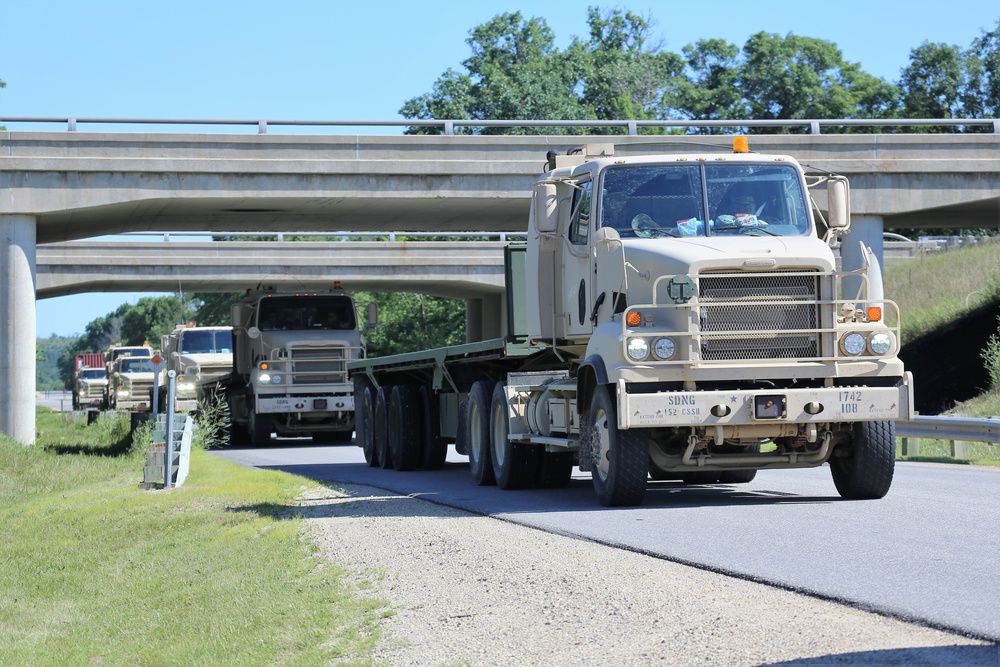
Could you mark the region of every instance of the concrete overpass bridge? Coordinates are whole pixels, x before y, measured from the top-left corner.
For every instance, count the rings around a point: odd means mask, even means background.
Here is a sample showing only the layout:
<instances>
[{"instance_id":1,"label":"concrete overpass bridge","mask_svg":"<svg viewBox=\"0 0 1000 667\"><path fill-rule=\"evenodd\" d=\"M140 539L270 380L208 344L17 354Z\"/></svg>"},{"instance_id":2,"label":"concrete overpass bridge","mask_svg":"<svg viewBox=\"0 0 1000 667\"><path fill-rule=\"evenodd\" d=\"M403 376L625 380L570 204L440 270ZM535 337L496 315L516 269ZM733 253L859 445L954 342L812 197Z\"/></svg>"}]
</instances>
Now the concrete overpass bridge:
<instances>
[{"instance_id":1,"label":"concrete overpass bridge","mask_svg":"<svg viewBox=\"0 0 1000 667\"><path fill-rule=\"evenodd\" d=\"M708 143L728 152L729 136L437 136L130 133L5 131L0 134L0 370L13 383L0 385L0 430L23 442L34 441L33 397L35 328L36 246L134 231L282 232L292 229L378 231L525 231L530 184L541 170L547 150L565 151L582 143L615 141L618 154L702 152ZM803 164L847 175L852 181L853 238L863 238L880 251L882 226L923 227L1000 227L1000 134L803 135L754 135L752 150L792 154ZM845 268L852 268L855 259L844 255Z\"/></svg>"}]
</instances>

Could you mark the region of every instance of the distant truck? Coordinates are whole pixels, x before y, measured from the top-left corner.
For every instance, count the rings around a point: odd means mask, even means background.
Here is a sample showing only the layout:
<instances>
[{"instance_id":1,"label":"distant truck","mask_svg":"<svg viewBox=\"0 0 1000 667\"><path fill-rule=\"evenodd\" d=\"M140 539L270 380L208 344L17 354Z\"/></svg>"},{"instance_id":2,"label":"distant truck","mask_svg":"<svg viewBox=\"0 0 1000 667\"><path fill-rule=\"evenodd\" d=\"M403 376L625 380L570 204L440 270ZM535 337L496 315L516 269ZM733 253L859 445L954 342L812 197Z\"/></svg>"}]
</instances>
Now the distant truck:
<instances>
[{"instance_id":1,"label":"distant truck","mask_svg":"<svg viewBox=\"0 0 1000 667\"><path fill-rule=\"evenodd\" d=\"M233 343L231 326L215 326L201 327L190 323L179 325L170 333L162 336L160 351L166 363L157 378L161 400L166 401L167 373L172 370L176 373L176 383L174 412L189 413L198 410L198 401L201 397L199 388L212 387L222 378L231 374L233 367Z\"/></svg>"},{"instance_id":2,"label":"distant truck","mask_svg":"<svg viewBox=\"0 0 1000 667\"><path fill-rule=\"evenodd\" d=\"M115 373L121 373L121 366L116 362L125 357L151 360L148 366L152 369L153 348L149 345L135 346L126 346L116 343L109 346L103 355L105 371L108 382L106 386L102 409L133 409L131 405L144 404L146 410L151 408L151 394L154 384L151 369L148 381L144 376L128 377L123 378L119 375L116 379ZM132 390L143 387L146 393L145 401L141 400ZM139 384L132 386L133 380ZM125 402L120 402L118 398L123 398ZM137 365L135 373L140 372Z\"/></svg>"},{"instance_id":3,"label":"distant truck","mask_svg":"<svg viewBox=\"0 0 1000 667\"><path fill-rule=\"evenodd\" d=\"M153 361L150 357L119 356L112 364L109 380L109 408L113 410L140 411L149 411L152 407L152 393L155 387L155 373Z\"/></svg>"},{"instance_id":4,"label":"distant truck","mask_svg":"<svg viewBox=\"0 0 1000 667\"><path fill-rule=\"evenodd\" d=\"M885 496L894 477L895 420L913 417L912 380L899 359L899 309L883 295L880 267L871 250L861 246L866 266L851 272L839 272L832 247L850 225L848 180L827 172L806 174L792 156L749 153L745 137L737 137L732 152L642 155L644 148L591 145L567 155L551 154L533 189L526 244L508 245L506 305L491 317L502 324L498 338L445 348L349 362L358 408L358 439L369 465L405 469L442 467L449 442L468 457L474 483L507 489L567 485L575 465L589 473L599 502L605 506L640 505L650 479L699 484L748 483L760 469L807 468L829 463L836 488L844 498L869 499ZM810 189L825 190L828 216L812 205Z\"/></svg>"},{"instance_id":5,"label":"distant truck","mask_svg":"<svg viewBox=\"0 0 1000 667\"><path fill-rule=\"evenodd\" d=\"M84 353L75 355L73 377L73 410L80 410L93 407L99 409L104 399L108 378L101 353Z\"/></svg>"},{"instance_id":6,"label":"distant truck","mask_svg":"<svg viewBox=\"0 0 1000 667\"><path fill-rule=\"evenodd\" d=\"M232 441L249 441L252 446L266 446L274 432L279 436L310 436L316 442L350 442L355 428L353 387L347 377L347 362L365 357L365 338L359 328L353 298L335 287L334 290L316 293L281 293L272 288L248 290L240 302L232 306L233 372L219 382L229 403Z\"/></svg>"}]
</instances>

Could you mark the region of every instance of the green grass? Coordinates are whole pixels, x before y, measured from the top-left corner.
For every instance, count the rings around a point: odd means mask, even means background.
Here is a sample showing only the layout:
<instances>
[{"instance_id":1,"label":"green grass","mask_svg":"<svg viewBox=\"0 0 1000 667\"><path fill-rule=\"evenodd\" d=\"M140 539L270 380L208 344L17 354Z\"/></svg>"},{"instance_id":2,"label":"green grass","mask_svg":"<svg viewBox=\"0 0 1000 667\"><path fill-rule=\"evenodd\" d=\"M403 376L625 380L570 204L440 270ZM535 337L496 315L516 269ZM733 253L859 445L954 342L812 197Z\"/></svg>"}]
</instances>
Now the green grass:
<instances>
[{"instance_id":1,"label":"green grass","mask_svg":"<svg viewBox=\"0 0 1000 667\"><path fill-rule=\"evenodd\" d=\"M934 253L927 253L911 259L887 261L884 268L885 295L900 306L901 336L904 344L960 317L978 307L1000 298L1000 241Z\"/></svg>"},{"instance_id":2,"label":"green grass","mask_svg":"<svg viewBox=\"0 0 1000 667\"><path fill-rule=\"evenodd\" d=\"M294 507L296 497L316 482L280 472L249 470L194 449L186 484L173 490L145 491L138 488L146 455L142 446L131 447L127 421L107 415L91 427L48 410L38 411L38 446L24 447L0 435L0 665L273 665L370 664L380 617L386 613L383 601L357 595L345 572L324 562L305 534Z\"/></svg>"}]
</instances>

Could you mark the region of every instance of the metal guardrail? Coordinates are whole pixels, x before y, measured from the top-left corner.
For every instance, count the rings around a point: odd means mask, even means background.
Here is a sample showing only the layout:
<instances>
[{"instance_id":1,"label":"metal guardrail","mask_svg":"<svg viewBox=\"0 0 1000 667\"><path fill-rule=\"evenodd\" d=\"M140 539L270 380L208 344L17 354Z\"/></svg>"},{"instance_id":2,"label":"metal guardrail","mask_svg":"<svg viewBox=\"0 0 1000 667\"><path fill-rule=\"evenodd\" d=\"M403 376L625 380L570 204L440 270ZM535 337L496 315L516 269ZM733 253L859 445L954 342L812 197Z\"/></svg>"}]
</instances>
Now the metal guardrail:
<instances>
[{"instance_id":1,"label":"metal guardrail","mask_svg":"<svg viewBox=\"0 0 1000 667\"><path fill-rule=\"evenodd\" d=\"M456 128L466 127L487 128L523 128L527 127L570 128L622 128L627 135L638 135L639 128L723 128L739 132L749 128L806 128L810 134L821 134L824 127L966 127L983 126L991 128L992 133L1000 134L1000 119L810 119L764 120L735 119L731 120L687 120L683 119L653 120L483 120L457 119L440 120L416 119L370 120L333 120L189 119L86 117L61 116L57 117L33 117L11 116L0 118L0 123L57 123L66 125L68 131L73 132L82 124L244 126L256 127L258 134L266 134L269 127L293 126L300 127L415 127L438 128L445 135L454 135Z\"/></svg>"},{"instance_id":2,"label":"metal guardrail","mask_svg":"<svg viewBox=\"0 0 1000 667\"><path fill-rule=\"evenodd\" d=\"M932 438L943 440L981 442L993 444L1000 444L1000 418L976 418L925 416L919 416L911 421L896 421L896 435L900 437L909 437Z\"/></svg>"}]
</instances>

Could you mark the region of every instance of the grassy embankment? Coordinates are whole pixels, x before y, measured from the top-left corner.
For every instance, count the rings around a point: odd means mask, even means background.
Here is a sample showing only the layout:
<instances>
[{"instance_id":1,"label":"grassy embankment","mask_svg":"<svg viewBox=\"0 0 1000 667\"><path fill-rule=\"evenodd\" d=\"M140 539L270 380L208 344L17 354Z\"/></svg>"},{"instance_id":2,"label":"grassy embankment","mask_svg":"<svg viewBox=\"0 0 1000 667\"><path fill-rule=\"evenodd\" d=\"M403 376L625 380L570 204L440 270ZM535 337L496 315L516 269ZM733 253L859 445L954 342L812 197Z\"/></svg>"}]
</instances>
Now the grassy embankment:
<instances>
[{"instance_id":1,"label":"grassy embankment","mask_svg":"<svg viewBox=\"0 0 1000 667\"><path fill-rule=\"evenodd\" d=\"M913 259L888 261L884 270L886 295L900 306L903 344L913 340L990 302L1000 299L1000 241L942 252L924 254ZM970 417L988 417L1000 415L1000 387L994 386L991 390L962 405L961 414ZM974 443L969 447L972 463L1000 465L1000 445ZM950 444L946 441L920 439L921 458L936 458L950 461ZM966 352L981 354L979 350Z\"/></svg>"},{"instance_id":2,"label":"grassy embankment","mask_svg":"<svg viewBox=\"0 0 1000 667\"><path fill-rule=\"evenodd\" d=\"M271 665L370 664L379 618L388 613L382 602L353 594L344 572L324 562L302 533L303 524L292 512L294 499L315 482L284 473L248 470L194 449L190 475L182 487L165 491L139 490L149 436L132 448L127 419L105 414L95 426L40 408L38 415L38 445L26 448L0 435L0 665L174 664L181 665Z\"/></svg>"}]
</instances>

